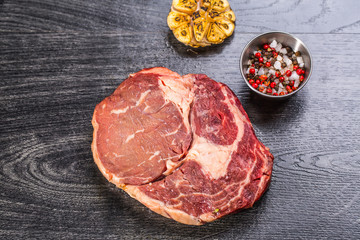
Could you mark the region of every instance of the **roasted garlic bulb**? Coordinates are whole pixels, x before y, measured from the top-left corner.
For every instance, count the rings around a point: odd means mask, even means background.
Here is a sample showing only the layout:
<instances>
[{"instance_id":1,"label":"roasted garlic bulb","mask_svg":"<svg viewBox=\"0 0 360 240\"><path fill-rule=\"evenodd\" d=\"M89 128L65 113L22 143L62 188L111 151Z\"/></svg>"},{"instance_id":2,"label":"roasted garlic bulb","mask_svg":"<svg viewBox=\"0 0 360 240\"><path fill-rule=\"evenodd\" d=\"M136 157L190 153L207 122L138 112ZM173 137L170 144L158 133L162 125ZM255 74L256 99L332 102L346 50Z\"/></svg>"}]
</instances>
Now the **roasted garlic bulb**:
<instances>
[{"instance_id":1,"label":"roasted garlic bulb","mask_svg":"<svg viewBox=\"0 0 360 240\"><path fill-rule=\"evenodd\" d=\"M232 35L235 27L235 14L231 9L228 0L173 0L172 7L167 19L168 26L173 32L176 38L181 42L195 48L208 46L212 44L218 44L223 42L228 37Z\"/></svg>"}]
</instances>

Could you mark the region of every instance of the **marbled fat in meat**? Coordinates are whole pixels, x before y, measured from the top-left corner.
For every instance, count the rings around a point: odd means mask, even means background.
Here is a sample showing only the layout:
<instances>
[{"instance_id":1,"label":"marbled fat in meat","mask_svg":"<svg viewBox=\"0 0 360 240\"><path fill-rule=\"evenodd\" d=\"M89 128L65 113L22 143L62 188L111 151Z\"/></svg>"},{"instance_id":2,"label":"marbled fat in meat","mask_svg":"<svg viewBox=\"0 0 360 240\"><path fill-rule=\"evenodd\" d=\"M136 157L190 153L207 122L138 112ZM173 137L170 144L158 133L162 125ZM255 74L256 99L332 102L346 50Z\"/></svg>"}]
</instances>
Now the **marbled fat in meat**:
<instances>
[{"instance_id":1,"label":"marbled fat in meat","mask_svg":"<svg viewBox=\"0 0 360 240\"><path fill-rule=\"evenodd\" d=\"M256 137L248 117L237 97L226 85L217 82L202 74L188 74L183 77L165 68L154 68L143 70L132 75L120 85L114 94L102 101L95 109L93 118L94 136L92 147L95 161L101 171L107 179L123 189L129 194L157 213L185 224L199 225L212 221L235 211L251 207L258 200L268 187L272 171L273 157L269 151Z\"/></svg>"}]
</instances>

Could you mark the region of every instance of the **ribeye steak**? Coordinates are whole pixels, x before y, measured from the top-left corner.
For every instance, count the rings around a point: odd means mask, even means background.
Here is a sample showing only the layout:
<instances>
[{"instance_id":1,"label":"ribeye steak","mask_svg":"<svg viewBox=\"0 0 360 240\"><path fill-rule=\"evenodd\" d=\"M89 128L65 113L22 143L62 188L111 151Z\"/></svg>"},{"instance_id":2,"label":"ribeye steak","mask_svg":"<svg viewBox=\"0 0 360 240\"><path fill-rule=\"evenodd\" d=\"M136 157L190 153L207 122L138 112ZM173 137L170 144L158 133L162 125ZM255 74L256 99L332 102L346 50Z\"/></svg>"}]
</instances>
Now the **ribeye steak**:
<instances>
[{"instance_id":1,"label":"ribeye steak","mask_svg":"<svg viewBox=\"0 0 360 240\"><path fill-rule=\"evenodd\" d=\"M272 171L273 157L269 151L256 137L248 117L234 93L224 84L217 82L202 74L190 74L182 76L165 68L158 67L142 70L129 76L112 94L95 107L92 123L94 128L92 148L94 159L103 175L111 182L154 211L164 216L186 224L198 225L215 220L234 211L251 207L257 201L268 187Z\"/></svg>"}]
</instances>

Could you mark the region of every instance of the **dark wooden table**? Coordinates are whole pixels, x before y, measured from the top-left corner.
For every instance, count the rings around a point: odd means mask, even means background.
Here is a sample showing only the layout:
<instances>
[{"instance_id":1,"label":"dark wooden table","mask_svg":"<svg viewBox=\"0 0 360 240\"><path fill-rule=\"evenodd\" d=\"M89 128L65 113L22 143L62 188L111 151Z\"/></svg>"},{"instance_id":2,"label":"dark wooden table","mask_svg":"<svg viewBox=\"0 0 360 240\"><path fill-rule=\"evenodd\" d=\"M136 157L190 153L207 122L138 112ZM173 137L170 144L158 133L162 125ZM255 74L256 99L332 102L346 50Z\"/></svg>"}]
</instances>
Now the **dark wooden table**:
<instances>
[{"instance_id":1,"label":"dark wooden table","mask_svg":"<svg viewBox=\"0 0 360 240\"><path fill-rule=\"evenodd\" d=\"M237 16L235 33L223 45L193 52L176 41L166 24L166 18L172 1L144 0L101 0L0 0L0 227L0 239L250 239L360 239L360 61L360 1L310 0L230 1L231 5ZM152 66L165 66L181 74L203 73L230 86L240 99L254 126L257 135L275 156L272 184L268 192L253 208L200 227L179 224L154 213L105 180L93 162L90 146L92 139L91 119L95 105L111 93L130 73ZM291 32L304 41L312 52L314 68L311 80L301 92L287 101L280 103L265 102L251 94L239 73L239 56L246 43L258 34L274 30Z\"/></svg>"}]
</instances>

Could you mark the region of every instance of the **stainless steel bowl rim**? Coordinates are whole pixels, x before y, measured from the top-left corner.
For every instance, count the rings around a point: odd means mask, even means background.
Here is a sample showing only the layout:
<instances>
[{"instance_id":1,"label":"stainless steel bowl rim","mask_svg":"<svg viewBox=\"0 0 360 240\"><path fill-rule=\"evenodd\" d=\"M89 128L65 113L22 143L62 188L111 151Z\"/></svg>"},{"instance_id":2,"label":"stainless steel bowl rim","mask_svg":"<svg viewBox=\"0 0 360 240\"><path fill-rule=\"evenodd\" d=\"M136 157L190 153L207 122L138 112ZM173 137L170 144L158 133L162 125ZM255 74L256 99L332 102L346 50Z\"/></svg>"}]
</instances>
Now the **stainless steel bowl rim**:
<instances>
[{"instance_id":1,"label":"stainless steel bowl rim","mask_svg":"<svg viewBox=\"0 0 360 240\"><path fill-rule=\"evenodd\" d=\"M265 97L277 99L283 98L287 98L295 94L299 91L306 85L310 78L312 73L312 59L310 49L304 44L305 43L295 36L287 32L277 31L272 31L270 32L266 32L259 35L251 39L246 45L243 49L241 54L240 61L240 71L245 82L249 87L252 91L256 92L256 93ZM301 84L299 88L292 92L292 93L280 96L277 96L265 94L253 88L247 80L242 68L242 64L244 56L244 54L251 44L257 39L269 34L275 34L278 33L288 35L296 40L302 44L302 45L307 51L309 53L310 63L308 75L304 82Z\"/></svg>"}]
</instances>

